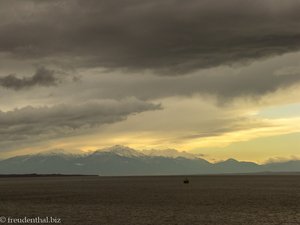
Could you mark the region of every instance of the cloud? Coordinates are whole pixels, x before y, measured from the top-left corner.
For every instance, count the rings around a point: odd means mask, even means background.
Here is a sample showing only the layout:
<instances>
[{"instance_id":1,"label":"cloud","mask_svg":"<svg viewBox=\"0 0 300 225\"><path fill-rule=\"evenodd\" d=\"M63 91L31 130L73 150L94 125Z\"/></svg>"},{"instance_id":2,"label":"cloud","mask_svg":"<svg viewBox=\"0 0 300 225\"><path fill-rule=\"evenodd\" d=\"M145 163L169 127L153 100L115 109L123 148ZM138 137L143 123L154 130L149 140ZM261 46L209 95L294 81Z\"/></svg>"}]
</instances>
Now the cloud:
<instances>
[{"instance_id":1,"label":"cloud","mask_svg":"<svg viewBox=\"0 0 300 225\"><path fill-rule=\"evenodd\" d=\"M15 75L11 74L3 77L0 77L0 86L10 89L12 89L17 90L30 88L34 86L53 86L58 84L59 80L54 74L55 74L55 70L50 70L43 67L39 67L36 71L34 75L30 77L26 77L20 78Z\"/></svg>"},{"instance_id":2,"label":"cloud","mask_svg":"<svg viewBox=\"0 0 300 225\"><path fill-rule=\"evenodd\" d=\"M52 138L57 138L80 133L99 126L124 120L130 115L147 111L160 109L160 105L150 103L141 101L134 98L131 98L120 101L110 100L98 100L70 105L61 104L50 107L49 106L41 107L35 107L29 106L5 112L0 111L0 142L2 146L16 142L30 142L40 140L46 140Z\"/></svg>"},{"instance_id":3,"label":"cloud","mask_svg":"<svg viewBox=\"0 0 300 225\"><path fill-rule=\"evenodd\" d=\"M266 164L281 163L283 163L291 161L297 161L299 160L299 156L291 155L290 156L280 157L282 156L278 157L273 157L268 159L263 163Z\"/></svg>"},{"instance_id":4,"label":"cloud","mask_svg":"<svg viewBox=\"0 0 300 225\"><path fill-rule=\"evenodd\" d=\"M100 72L86 71L85 73L89 75L85 78L81 84L82 91L78 93L86 93L86 96L93 96L97 95L102 97L121 98L125 96L135 96L140 99L149 100L165 98L175 96L180 96L189 97L194 95L211 96L215 96L223 102L228 102L240 98L256 99L274 92L299 85L300 79L300 71L294 71L291 73L283 68L289 68L293 65L298 65L298 61L300 53L295 53L283 56L279 56L265 61L252 63L251 65L238 68L221 67L204 70L185 76L151 76L146 74L142 75L132 74L128 75L124 74L112 73L105 74ZM281 76L277 75L279 70Z\"/></svg>"},{"instance_id":5,"label":"cloud","mask_svg":"<svg viewBox=\"0 0 300 225\"><path fill-rule=\"evenodd\" d=\"M258 0L248 1L228 0L220 2L219 0L186 1L176 0L156 0L152 1L144 0L126 0L122 1L112 0L97 1L93 0L72 0L59 1L55 0L37 1L32 0L20 1L13 0L8 3L1 0L0 33L0 52L6 52L20 58L41 60L51 58L59 62L63 61L78 67L101 67L113 69L143 70L148 69L169 74L182 74L195 70L222 65L250 62L265 57L269 57L299 50L300 44L300 18L299 14L300 4L298 0Z\"/></svg>"}]
</instances>

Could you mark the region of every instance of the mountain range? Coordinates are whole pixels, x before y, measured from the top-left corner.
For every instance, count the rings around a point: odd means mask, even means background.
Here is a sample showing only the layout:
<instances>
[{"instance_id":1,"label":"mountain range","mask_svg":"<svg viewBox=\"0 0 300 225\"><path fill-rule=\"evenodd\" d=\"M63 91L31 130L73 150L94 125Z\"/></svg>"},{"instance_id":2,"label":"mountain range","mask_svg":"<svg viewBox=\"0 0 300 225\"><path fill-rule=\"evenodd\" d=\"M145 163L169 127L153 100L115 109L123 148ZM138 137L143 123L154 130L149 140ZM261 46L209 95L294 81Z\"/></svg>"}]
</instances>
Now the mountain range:
<instances>
[{"instance_id":1,"label":"mountain range","mask_svg":"<svg viewBox=\"0 0 300 225\"><path fill-rule=\"evenodd\" d=\"M86 154L71 154L60 152L52 152L18 156L5 159L0 161L0 174L73 174L91 175L114 176L141 175L172 175L203 174L250 173L275 172L300 172L300 160L295 160L283 162L275 162L263 164L258 164L251 162L238 161L234 159L229 159L225 161L215 163L211 163L190 153L177 151L172 149L164 150L156 150L138 151L128 147L116 145L110 148L99 150Z\"/></svg>"}]
</instances>

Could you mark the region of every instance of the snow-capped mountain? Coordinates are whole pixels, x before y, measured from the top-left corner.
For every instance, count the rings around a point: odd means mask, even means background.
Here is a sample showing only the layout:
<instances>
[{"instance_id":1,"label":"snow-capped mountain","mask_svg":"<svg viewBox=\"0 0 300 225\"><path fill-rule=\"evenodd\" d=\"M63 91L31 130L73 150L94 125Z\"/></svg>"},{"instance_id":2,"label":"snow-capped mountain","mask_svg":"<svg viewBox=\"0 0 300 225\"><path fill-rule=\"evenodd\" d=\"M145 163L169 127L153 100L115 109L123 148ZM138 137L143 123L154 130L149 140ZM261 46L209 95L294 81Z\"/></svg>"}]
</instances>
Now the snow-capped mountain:
<instances>
[{"instance_id":1,"label":"snow-capped mountain","mask_svg":"<svg viewBox=\"0 0 300 225\"><path fill-rule=\"evenodd\" d=\"M113 146L113 147L100 150L87 154L70 154L59 151L55 151L30 155L16 156L0 161L0 174L27 174L31 173L44 174L92 174L112 176L115 175L175 175L198 174L242 173L265 172L300 172L300 161L296 160L286 162L270 163L262 165L250 162L243 162L231 159L213 164L201 158L193 157L187 153L183 153L173 150L164 152L160 150L147 152L145 151L141 152L125 146Z\"/></svg>"}]
</instances>

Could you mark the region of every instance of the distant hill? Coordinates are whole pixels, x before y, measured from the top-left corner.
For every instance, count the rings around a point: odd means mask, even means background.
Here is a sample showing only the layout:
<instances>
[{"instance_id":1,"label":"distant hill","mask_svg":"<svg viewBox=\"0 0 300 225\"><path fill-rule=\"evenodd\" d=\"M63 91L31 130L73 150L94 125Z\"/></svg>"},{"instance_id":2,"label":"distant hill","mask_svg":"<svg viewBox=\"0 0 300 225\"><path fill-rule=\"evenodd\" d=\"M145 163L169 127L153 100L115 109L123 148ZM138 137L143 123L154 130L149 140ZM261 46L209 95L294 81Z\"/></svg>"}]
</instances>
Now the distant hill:
<instances>
[{"instance_id":1,"label":"distant hill","mask_svg":"<svg viewBox=\"0 0 300 225\"><path fill-rule=\"evenodd\" d=\"M17 156L0 161L0 174L70 174L93 175L113 176L132 175L173 175L196 174L215 174L238 173L261 173L284 172L300 172L300 161L295 160L286 162L270 163L261 165L251 162L243 162L233 159L229 159L225 161L216 163L211 163L203 159L195 157L191 154L174 150L160 151L154 150L141 152L124 146L115 146L110 148L95 151L89 154L81 155L77 155L57 152L40 154Z\"/></svg>"}]
</instances>

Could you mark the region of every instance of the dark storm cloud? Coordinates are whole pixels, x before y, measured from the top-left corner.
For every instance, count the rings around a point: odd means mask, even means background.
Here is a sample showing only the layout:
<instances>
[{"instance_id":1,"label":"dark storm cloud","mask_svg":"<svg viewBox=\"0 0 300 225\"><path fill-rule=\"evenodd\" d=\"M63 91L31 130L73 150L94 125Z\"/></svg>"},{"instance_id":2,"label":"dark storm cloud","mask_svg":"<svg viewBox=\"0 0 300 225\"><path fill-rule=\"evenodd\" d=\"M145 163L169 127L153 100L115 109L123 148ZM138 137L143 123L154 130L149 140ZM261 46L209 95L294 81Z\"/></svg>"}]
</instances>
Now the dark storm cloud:
<instances>
[{"instance_id":1,"label":"dark storm cloud","mask_svg":"<svg viewBox=\"0 0 300 225\"><path fill-rule=\"evenodd\" d=\"M82 88L82 93L86 91L90 93L91 97L96 95L104 97L121 98L125 96L135 96L140 99L149 100L158 99L175 96L190 96L197 94L215 96L221 100L226 102L238 97L260 97L278 90L298 85L300 81L300 73L289 73L277 74L274 65L268 65L264 68L254 65L253 68L245 68L238 70L226 68L213 69L191 75L170 77L162 76L149 76L119 75L109 74L101 77L98 83L95 79L94 84L89 83L89 91L84 85ZM296 54L295 58L298 58L300 54Z\"/></svg>"},{"instance_id":2,"label":"dark storm cloud","mask_svg":"<svg viewBox=\"0 0 300 225\"><path fill-rule=\"evenodd\" d=\"M42 139L56 138L74 134L105 124L118 122L126 119L126 117L133 114L151 110L156 110L160 109L160 105L145 102L132 98L119 101L111 100L92 101L74 105L65 105L63 104L50 107L34 107L30 106L5 112L0 111L0 141L1 145L18 141L30 141Z\"/></svg>"},{"instance_id":3,"label":"dark storm cloud","mask_svg":"<svg viewBox=\"0 0 300 225\"><path fill-rule=\"evenodd\" d=\"M23 89L29 88L35 86L53 86L58 84L59 83L59 79L55 76L55 72L54 70L50 70L43 67L37 69L34 75L30 77L24 77L20 78L13 74L8 75L3 77L0 77L0 86L10 89L18 90Z\"/></svg>"},{"instance_id":4,"label":"dark storm cloud","mask_svg":"<svg viewBox=\"0 0 300 225\"><path fill-rule=\"evenodd\" d=\"M299 14L300 4L299 0L255 0L251 1L243 0L191 0L187 1L177 0L96 0L47 0L41 1L27 0L21 1L9 0L0 2L1 21L0 26L0 51L28 59L33 58L55 58L58 62L61 58L78 66L92 67L97 66L115 69L119 68L133 70L151 69L157 71L162 71L172 74L184 73L193 70L227 64L252 61L262 57L267 57L299 50L300 44L300 18Z\"/></svg>"}]
</instances>

